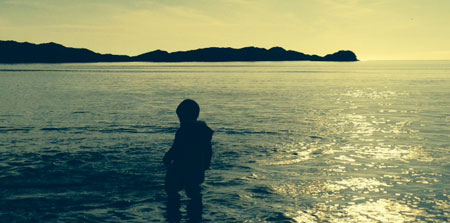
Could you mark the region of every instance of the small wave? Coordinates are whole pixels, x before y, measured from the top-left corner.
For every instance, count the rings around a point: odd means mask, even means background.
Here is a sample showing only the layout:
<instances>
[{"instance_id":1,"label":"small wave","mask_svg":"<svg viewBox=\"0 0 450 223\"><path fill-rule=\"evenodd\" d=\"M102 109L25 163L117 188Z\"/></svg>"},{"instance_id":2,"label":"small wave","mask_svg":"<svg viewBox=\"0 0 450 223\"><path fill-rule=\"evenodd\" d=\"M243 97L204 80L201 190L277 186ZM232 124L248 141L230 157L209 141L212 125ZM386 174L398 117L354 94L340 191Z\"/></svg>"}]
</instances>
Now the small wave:
<instances>
[{"instance_id":1,"label":"small wave","mask_svg":"<svg viewBox=\"0 0 450 223\"><path fill-rule=\"evenodd\" d=\"M258 186L248 189L247 190L252 193L264 195L269 195L273 194L272 190L270 188L263 186Z\"/></svg>"},{"instance_id":2,"label":"small wave","mask_svg":"<svg viewBox=\"0 0 450 223\"><path fill-rule=\"evenodd\" d=\"M146 130L142 132L145 133L174 133L176 132L178 128L174 127L169 127L153 126L145 125L139 126L133 125L135 126L130 126L128 127L142 130Z\"/></svg>"},{"instance_id":3,"label":"small wave","mask_svg":"<svg viewBox=\"0 0 450 223\"><path fill-rule=\"evenodd\" d=\"M283 213L279 212L274 212L276 213L272 213L271 216L266 218L265 220L269 222L284 222L288 223L293 222L291 223L297 222L297 221L287 216Z\"/></svg>"},{"instance_id":4,"label":"small wave","mask_svg":"<svg viewBox=\"0 0 450 223\"><path fill-rule=\"evenodd\" d=\"M242 129L217 129L216 132L221 132L226 134L235 135L259 135L257 134L266 135L276 135L277 133L278 132L266 131L254 131Z\"/></svg>"},{"instance_id":5,"label":"small wave","mask_svg":"<svg viewBox=\"0 0 450 223\"><path fill-rule=\"evenodd\" d=\"M70 128L63 128L65 127L61 128L55 128L50 127L46 128L41 128L41 131L69 131L72 129Z\"/></svg>"},{"instance_id":6,"label":"small wave","mask_svg":"<svg viewBox=\"0 0 450 223\"><path fill-rule=\"evenodd\" d=\"M117 133L125 133L142 134L165 133L173 133L178 129L171 127L165 127L143 126L129 126L111 125L107 127L97 126L70 127L46 127L39 129L42 131L68 132L78 133L89 132L97 132L110 134ZM4 132L13 131L28 131L32 129L26 128L14 128L14 129L6 127L0 127L0 133Z\"/></svg>"},{"instance_id":7,"label":"small wave","mask_svg":"<svg viewBox=\"0 0 450 223\"><path fill-rule=\"evenodd\" d=\"M16 132L20 132L27 133L33 129L33 127L27 127L17 128L2 126L0 126L0 133Z\"/></svg>"},{"instance_id":8,"label":"small wave","mask_svg":"<svg viewBox=\"0 0 450 223\"><path fill-rule=\"evenodd\" d=\"M99 132L106 133L137 133L139 132L135 129L123 128L116 128L114 129L104 129L98 130Z\"/></svg>"},{"instance_id":9,"label":"small wave","mask_svg":"<svg viewBox=\"0 0 450 223\"><path fill-rule=\"evenodd\" d=\"M86 111L75 111L71 113L74 114L85 114L90 113L92 112Z\"/></svg>"},{"instance_id":10,"label":"small wave","mask_svg":"<svg viewBox=\"0 0 450 223\"><path fill-rule=\"evenodd\" d=\"M216 181L209 180L211 181L207 183L209 184L207 185L216 186L228 187L233 186L239 186L244 185L244 181L241 179L222 180L221 180L220 179Z\"/></svg>"},{"instance_id":11,"label":"small wave","mask_svg":"<svg viewBox=\"0 0 450 223\"><path fill-rule=\"evenodd\" d=\"M0 117L20 117L24 115L10 114L0 114Z\"/></svg>"},{"instance_id":12,"label":"small wave","mask_svg":"<svg viewBox=\"0 0 450 223\"><path fill-rule=\"evenodd\" d=\"M323 138L319 136L316 136L312 135L314 136L309 136L310 138L315 139L323 139Z\"/></svg>"},{"instance_id":13,"label":"small wave","mask_svg":"<svg viewBox=\"0 0 450 223\"><path fill-rule=\"evenodd\" d=\"M104 133L132 133L145 134L164 133L174 133L176 130L176 128L134 128L130 128L118 127L120 128L115 128L91 130L92 131L96 131Z\"/></svg>"}]
</instances>

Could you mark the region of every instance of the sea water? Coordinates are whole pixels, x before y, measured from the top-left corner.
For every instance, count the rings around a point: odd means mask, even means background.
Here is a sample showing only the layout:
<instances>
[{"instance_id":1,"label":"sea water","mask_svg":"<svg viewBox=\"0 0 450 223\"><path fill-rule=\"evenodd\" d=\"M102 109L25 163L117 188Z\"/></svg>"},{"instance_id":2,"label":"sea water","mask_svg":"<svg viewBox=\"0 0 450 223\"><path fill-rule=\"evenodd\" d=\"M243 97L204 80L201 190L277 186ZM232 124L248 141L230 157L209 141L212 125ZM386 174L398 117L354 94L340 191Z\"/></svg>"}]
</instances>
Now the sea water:
<instances>
[{"instance_id":1,"label":"sea water","mask_svg":"<svg viewBox=\"0 0 450 223\"><path fill-rule=\"evenodd\" d=\"M170 148L178 123L175 111L177 105L185 98L195 99L201 106L200 119L206 121L214 131L212 164L203 187L204 221L212 222L447 222L450 216L450 61L364 61L351 63L312 62L210 63L121 63L0 65L0 222L164 222L165 204L163 155ZM182 192L182 213L185 221L186 197Z\"/></svg>"}]
</instances>

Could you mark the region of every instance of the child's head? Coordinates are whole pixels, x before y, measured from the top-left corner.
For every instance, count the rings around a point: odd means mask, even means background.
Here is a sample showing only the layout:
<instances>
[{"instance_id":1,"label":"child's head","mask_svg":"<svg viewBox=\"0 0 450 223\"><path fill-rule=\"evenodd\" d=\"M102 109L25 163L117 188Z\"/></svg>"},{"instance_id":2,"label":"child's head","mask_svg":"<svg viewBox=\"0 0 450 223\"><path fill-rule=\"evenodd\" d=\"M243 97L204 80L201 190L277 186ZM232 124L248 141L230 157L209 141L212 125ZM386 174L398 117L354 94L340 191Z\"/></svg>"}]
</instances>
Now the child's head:
<instances>
[{"instance_id":1,"label":"child's head","mask_svg":"<svg viewBox=\"0 0 450 223\"><path fill-rule=\"evenodd\" d=\"M180 122L191 121L196 121L199 115L200 110L199 106L195 101L190 99L186 99L180 103L176 110L177 115L180 121Z\"/></svg>"}]
</instances>

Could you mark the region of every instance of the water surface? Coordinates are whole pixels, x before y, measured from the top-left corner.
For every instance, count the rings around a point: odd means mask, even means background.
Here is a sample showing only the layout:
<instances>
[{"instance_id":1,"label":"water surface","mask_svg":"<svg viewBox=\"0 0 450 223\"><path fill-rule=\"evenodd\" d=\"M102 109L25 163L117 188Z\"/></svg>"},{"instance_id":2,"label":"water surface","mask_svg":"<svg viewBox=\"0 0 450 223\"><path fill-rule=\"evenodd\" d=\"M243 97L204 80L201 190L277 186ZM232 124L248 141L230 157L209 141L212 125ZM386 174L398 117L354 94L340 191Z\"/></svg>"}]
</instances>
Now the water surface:
<instances>
[{"instance_id":1,"label":"water surface","mask_svg":"<svg viewBox=\"0 0 450 223\"><path fill-rule=\"evenodd\" d=\"M450 206L449 183L450 155L450 61L370 61L353 63L288 62L240 63L119 63L0 65L0 218L7 222L164 222L164 202L166 198L163 188L164 169L161 162L162 156L170 146L178 125L174 108L185 98L194 98L202 108L200 117L214 130L212 170L208 171L204 189L205 221L217 222L448 222Z\"/></svg>"}]
</instances>

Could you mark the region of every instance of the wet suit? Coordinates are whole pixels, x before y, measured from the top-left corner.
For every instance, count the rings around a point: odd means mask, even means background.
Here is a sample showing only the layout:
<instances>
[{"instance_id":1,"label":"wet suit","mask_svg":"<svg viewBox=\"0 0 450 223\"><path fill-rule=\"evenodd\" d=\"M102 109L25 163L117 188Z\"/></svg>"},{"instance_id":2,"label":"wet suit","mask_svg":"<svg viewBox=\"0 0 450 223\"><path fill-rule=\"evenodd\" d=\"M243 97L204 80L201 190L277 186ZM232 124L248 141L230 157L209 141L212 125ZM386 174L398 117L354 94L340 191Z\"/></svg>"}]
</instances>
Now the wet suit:
<instances>
[{"instance_id":1,"label":"wet suit","mask_svg":"<svg viewBox=\"0 0 450 223\"><path fill-rule=\"evenodd\" d=\"M182 123L180 128L176 131L175 139L171 148L164 156L163 161L167 169L165 181L165 189L168 195L168 213L175 218L179 218L179 209L180 205L178 192L183 189L186 191L186 194L190 199L188 206L188 215L191 220L201 218L201 213L203 208L201 190L200 184L205 180L205 170L209 168L212 154L211 142L213 131L207 126L205 122L199 121L190 121Z\"/></svg>"}]
</instances>

